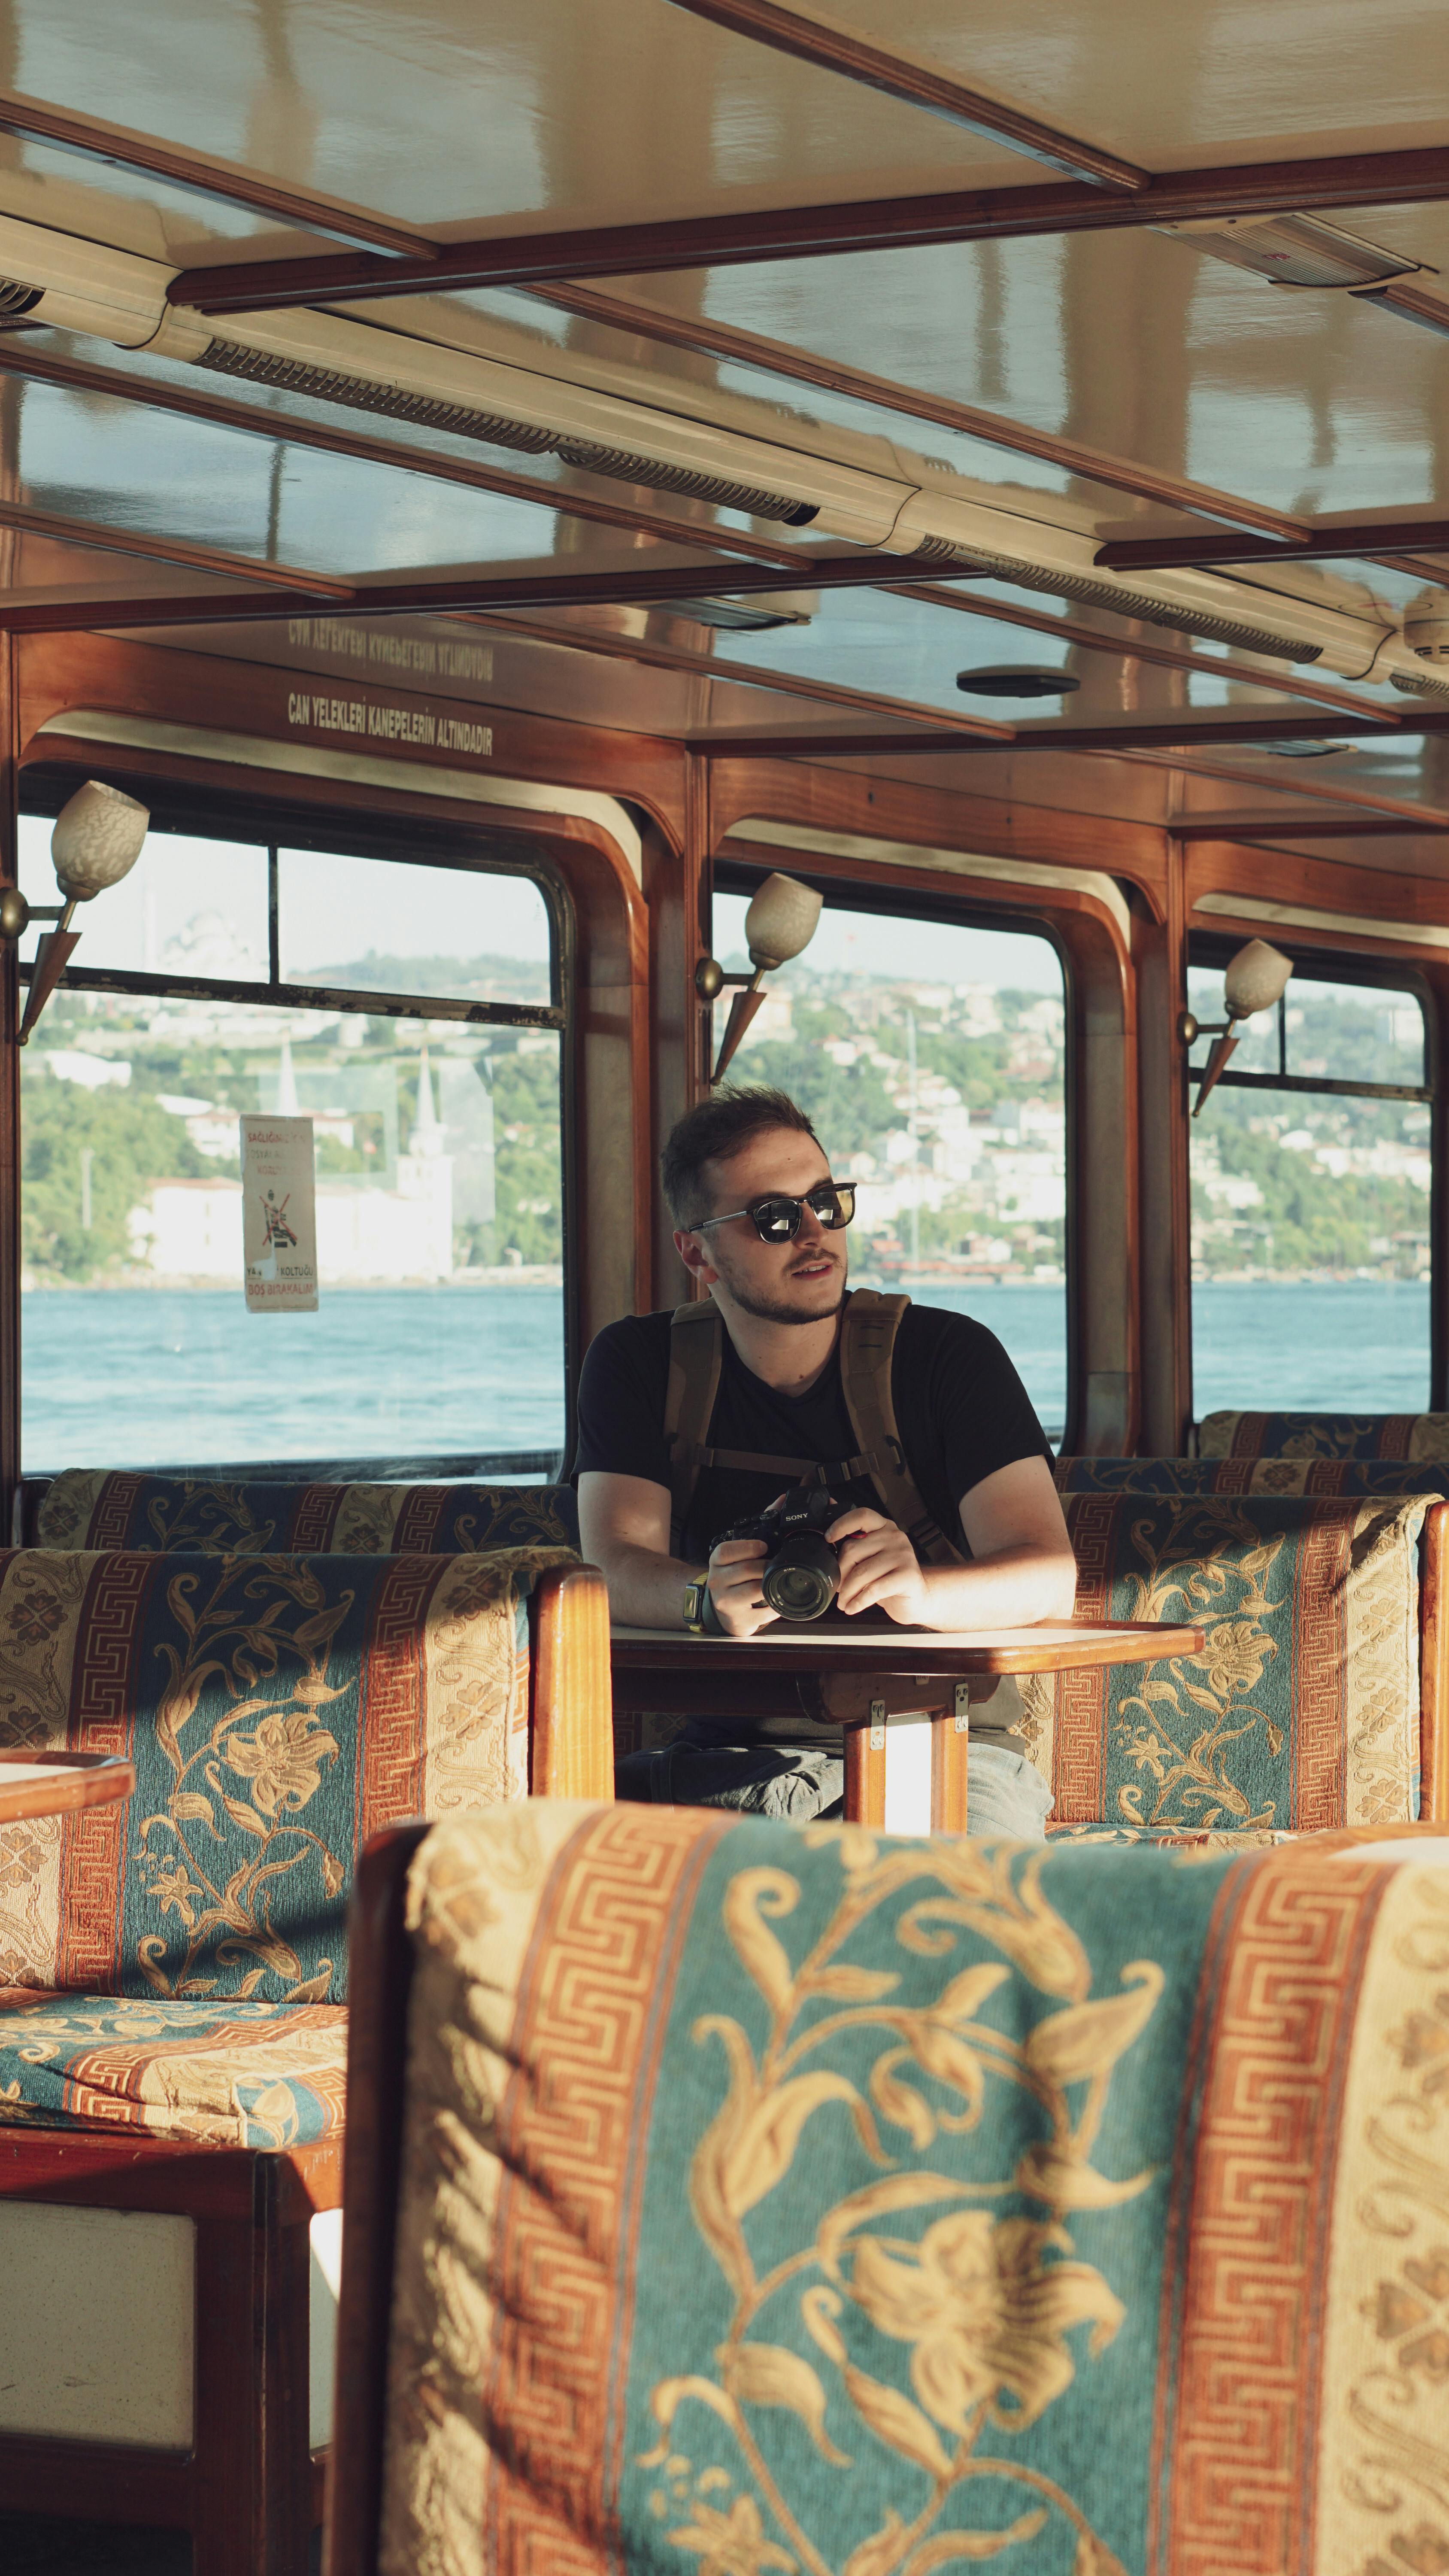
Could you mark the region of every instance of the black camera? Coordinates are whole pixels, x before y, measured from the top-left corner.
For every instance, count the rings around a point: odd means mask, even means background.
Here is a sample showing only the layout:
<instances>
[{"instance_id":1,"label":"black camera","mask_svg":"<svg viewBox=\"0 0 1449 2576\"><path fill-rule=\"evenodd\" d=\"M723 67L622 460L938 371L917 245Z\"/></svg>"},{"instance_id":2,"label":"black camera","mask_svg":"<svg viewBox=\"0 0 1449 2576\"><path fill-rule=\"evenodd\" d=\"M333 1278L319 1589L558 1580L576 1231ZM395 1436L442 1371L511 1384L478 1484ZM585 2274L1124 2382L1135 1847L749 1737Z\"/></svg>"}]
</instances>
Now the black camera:
<instances>
[{"instance_id":1,"label":"black camera","mask_svg":"<svg viewBox=\"0 0 1449 2576\"><path fill-rule=\"evenodd\" d=\"M768 1551L761 1575L761 1595L768 1606L784 1621L805 1622L822 1618L835 1601L840 1581L839 1555L824 1534L845 1508L836 1498L815 1486L793 1491L758 1517L739 1521L720 1535L723 1540L763 1540Z\"/></svg>"}]
</instances>

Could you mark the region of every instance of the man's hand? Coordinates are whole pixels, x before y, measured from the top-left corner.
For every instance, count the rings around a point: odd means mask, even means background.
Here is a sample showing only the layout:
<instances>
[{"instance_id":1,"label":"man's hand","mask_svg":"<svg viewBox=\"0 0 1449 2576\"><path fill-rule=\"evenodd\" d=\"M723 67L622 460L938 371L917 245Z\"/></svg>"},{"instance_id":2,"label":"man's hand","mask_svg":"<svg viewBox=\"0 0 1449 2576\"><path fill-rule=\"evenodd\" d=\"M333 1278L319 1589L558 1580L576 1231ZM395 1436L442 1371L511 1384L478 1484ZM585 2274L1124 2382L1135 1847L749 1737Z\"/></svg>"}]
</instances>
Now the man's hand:
<instances>
[{"instance_id":1,"label":"man's hand","mask_svg":"<svg viewBox=\"0 0 1449 2576\"><path fill-rule=\"evenodd\" d=\"M841 1580L836 1606L847 1616L880 1606L892 1620L904 1625L927 1624L926 1580L909 1538L898 1526L873 1509L855 1507L833 1522L826 1535L840 1556Z\"/></svg>"},{"instance_id":2,"label":"man's hand","mask_svg":"<svg viewBox=\"0 0 1449 2576\"><path fill-rule=\"evenodd\" d=\"M776 1616L760 1595L760 1575L767 1553L764 1541L740 1539L719 1542L711 1554L708 1571L708 1590L723 1632L733 1638L748 1638L775 1622Z\"/></svg>"}]
</instances>

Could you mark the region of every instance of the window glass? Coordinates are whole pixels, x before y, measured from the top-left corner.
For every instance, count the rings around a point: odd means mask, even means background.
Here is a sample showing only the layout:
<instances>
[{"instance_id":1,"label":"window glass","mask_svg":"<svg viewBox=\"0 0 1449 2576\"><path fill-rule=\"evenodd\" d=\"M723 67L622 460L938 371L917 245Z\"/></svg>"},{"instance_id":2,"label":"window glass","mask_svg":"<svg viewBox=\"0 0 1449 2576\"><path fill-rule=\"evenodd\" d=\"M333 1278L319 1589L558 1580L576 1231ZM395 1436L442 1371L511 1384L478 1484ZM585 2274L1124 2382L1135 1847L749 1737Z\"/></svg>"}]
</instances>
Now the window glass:
<instances>
[{"instance_id":1,"label":"window glass","mask_svg":"<svg viewBox=\"0 0 1449 2576\"><path fill-rule=\"evenodd\" d=\"M277 859L281 980L341 989L387 990L455 998L546 1002L549 998L550 926L545 901L537 885L525 877L282 848Z\"/></svg>"},{"instance_id":2,"label":"window glass","mask_svg":"<svg viewBox=\"0 0 1449 2576\"><path fill-rule=\"evenodd\" d=\"M811 1115L837 1175L861 1183L850 1249L854 1284L907 1291L918 1300L972 1314L998 1334L1020 1371L1047 1431L1059 1438L1066 1402L1064 988L1058 954L1044 937L827 906L808 950L768 980L766 1000L733 1063L738 1079L778 1084ZM742 927L748 897L722 894L714 898L715 953L727 970L748 967ZM728 1014L729 990L717 1006L716 1043Z\"/></svg>"},{"instance_id":3,"label":"window glass","mask_svg":"<svg viewBox=\"0 0 1449 2576\"><path fill-rule=\"evenodd\" d=\"M152 830L129 876L78 907L71 926L84 940L75 963L88 969L266 981L268 966L268 857L266 848ZM60 898L49 853L52 820L24 814L19 821L19 882L28 902L53 907ZM22 962L31 962L46 923L29 928L19 950Z\"/></svg>"},{"instance_id":4,"label":"window glass","mask_svg":"<svg viewBox=\"0 0 1449 2576\"><path fill-rule=\"evenodd\" d=\"M1413 992L1295 975L1280 1010L1257 1016L1199 1117L1191 1120L1194 1402L1199 1416L1220 1407L1416 1412L1430 1401L1431 1113L1429 1101L1375 1096L1374 1085L1425 1089L1426 1041L1422 1007ZM1190 973L1190 1006L1205 1020L1223 1017L1222 970ZM1191 1051L1194 1073L1205 1063L1209 1040ZM1316 1089L1329 1082L1363 1090Z\"/></svg>"},{"instance_id":5,"label":"window glass","mask_svg":"<svg viewBox=\"0 0 1449 2576\"><path fill-rule=\"evenodd\" d=\"M23 1379L25 1468L178 1466L297 1460L412 1459L557 1452L564 1440L559 1032L333 1009L287 1010L260 986L256 1001L132 988L118 972L114 989L60 989L21 1056L23 1159ZM312 1117L317 1181L319 1311L248 1314L242 1284L239 1114L257 1109ZM494 888L497 973L548 983L547 913L535 886L461 873L464 915ZM211 957L248 936L246 868L237 868L237 910L216 898ZM163 982L190 925L175 905L163 912L156 980ZM365 959L372 915L338 901ZM99 965L90 917L75 968ZM542 955L521 891L545 922ZM436 919L411 926L433 955ZM97 928L123 888L96 899ZM266 852L261 857L264 979Z\"/></svg>"}]
</instances>

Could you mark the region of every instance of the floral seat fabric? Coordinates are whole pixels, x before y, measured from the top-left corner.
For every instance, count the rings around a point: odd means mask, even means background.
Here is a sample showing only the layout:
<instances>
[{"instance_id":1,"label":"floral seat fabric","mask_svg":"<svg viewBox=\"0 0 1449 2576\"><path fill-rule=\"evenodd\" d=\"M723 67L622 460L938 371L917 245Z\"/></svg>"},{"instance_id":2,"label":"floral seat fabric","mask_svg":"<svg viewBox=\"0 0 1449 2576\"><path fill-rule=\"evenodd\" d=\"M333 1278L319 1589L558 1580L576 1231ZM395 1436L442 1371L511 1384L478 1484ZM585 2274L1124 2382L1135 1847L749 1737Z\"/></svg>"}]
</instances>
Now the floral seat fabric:
<instances>
[{"instance_id":1,"label":"floral seat fabric","mask_svg":"<svg viewBox=\"0 0 1449 2576\"><path fill-rule=\"evenodd\" d=\"M347 2013L336 2005L267 2003L256 1999L221 2002L47 1994L0 1988L0 2121L50 2129L133 2129L150 2137L278 2151L338 2136L344 2125Z\"/></svg>"},{"instance_id":2,"label":"floral seat fabric","mask_svg":"<svg viewBox=\"0 0 1449 2576\"><path fill-rule=\"evenodd\" d=\"M1394 1415L1331 1413L1264 1413L1220 1411L1206 1416L1199 1427L1199 1446L1202 1457L1260 1457L1382 1460L1397 1458L1417 1463L1449 1461L1449 1414Z\"/></svg>"},{"instance_id":3,"label":"floral seat fabric","mask_svg":"<svg viewBox=\"0 0 1449 2576\"><path fill-rule=\"evenodd\" d=\"M138 1788L129 1803L0 1829L0 1986L147 2002L338 2004L346 1992L345 1918L357 1851L382 1824L528 1795L528 1594L536 1572L564 1553L534 1550L477 1557L196 1557L30 1550L0 1554L0 1745L113 1751L135 1760Z\"/></svg>"},{"instance_id":4,"label":"floral seat fabric","mask_svg":"<svg viewBox=\"0 0 1449 2576\"><path fill-rule=\"evenodd\" d=\"M1425 2527L1449 2539L1437 2483L1386 2474L1381 2459L1431 2461L1442 2448L1449 2136L1443 1960L1449 1937L1449 1873L1303 1845L1236 1858L889 1838L683 1809L541 1802L439 1826L413 1862L409 1907L416 1950L384 2472L381 2568L711 2576L914 2576L987 2559L1011 2576L1192 2576L1430 2565Z\"/></svg>"},{"instance_id":5,"label":"floral seat fabric","mask_svg":"<svg viewBox=\"0 0 1449 2576\"><path fill-rule=\"evenodd\" d=\"M1055 1460L1054 1479L1061 1493L1250 1494L1325 1494L1359 1496L1422 1494L1435 1498L1449 1497L1449 1459L1419 1463L1404 1460L1232 1454L1182 1458L1123 1458L1063 1456Z\"/></svg>"},{"instance_id":6,"label":"floral seat fabric","mask_svg":"<svg viewBox=\"0 0 1449 2576\"><path fill-rule=\"evenodd\" d=\"M40 1500L35 1544L58 1549L118 1548L215 1553L450 1554L541 1545L578 1548L577 1503L572 1488L456 1485L221 1483L116 1472L69 1470L56 1477Z\"/></svg>"},{"instance_id":7,"label":"floral seat fabric","mask_svg":"<svg viewBox=\"0 0 1449 2576\"><path fill-rule=\"evenodd\" d=\"M1150 1834L1294 1831L1417 1817L1420 1740L1417 1537L1430 1500L1076 1493L1062 1499L1079 1571L1077 1612L1082 1618L1187 1621L1206 1629L1203 1652L1150 1664L1025 1677L1020 1685L1031 1754L1055 1790L1057 1827L1103 1826Z\"/></svg>"}]
</instances>

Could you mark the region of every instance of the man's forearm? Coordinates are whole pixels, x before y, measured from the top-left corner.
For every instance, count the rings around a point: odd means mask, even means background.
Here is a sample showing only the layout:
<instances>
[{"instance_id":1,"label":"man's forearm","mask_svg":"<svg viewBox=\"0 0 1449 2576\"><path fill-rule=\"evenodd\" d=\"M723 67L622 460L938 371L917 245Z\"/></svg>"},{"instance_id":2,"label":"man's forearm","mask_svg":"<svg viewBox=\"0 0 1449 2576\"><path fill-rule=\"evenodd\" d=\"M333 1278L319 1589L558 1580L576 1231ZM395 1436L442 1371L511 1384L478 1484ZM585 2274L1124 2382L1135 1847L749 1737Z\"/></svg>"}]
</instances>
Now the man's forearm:
<instances>
[{"instance_id":1,"label":"man's forearm","mask_svg":"<svg viewBox=\"0 0 1449 2576\"><path fill-rule=\"evenodd\" d=\"M684 1628L684 1595L686 1584L703 1576L705 1567L695 1566L643 1546L623 1545L611 1548L602 1567L607 1582L612 1618L620 1625L649 1628Z\"/></svg>"},{"instance_id":2,"label":"man's forearm","mask_svg":"<svg viewBox=\"0 0 1449 2576\"><path fill-rule=\"evenodd\" d=\"M924 1568L929 1626L943 1630L1025 1626L1072 1616L1077 1571L1072 1559L1036 1546L1011 1547L964 1565Z\"/></svg>"}]
</instances>

